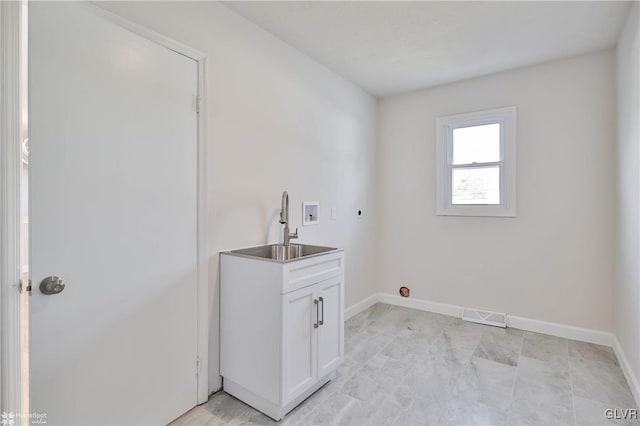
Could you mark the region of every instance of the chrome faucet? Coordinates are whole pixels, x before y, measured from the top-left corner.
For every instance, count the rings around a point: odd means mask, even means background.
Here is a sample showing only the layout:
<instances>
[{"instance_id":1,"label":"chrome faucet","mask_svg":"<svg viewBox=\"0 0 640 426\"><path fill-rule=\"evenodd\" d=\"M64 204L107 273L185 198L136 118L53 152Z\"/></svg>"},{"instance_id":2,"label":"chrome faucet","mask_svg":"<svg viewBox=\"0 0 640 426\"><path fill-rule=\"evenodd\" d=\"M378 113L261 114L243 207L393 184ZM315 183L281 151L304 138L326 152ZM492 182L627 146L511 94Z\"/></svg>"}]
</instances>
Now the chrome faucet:
<instances>
[{"instance_id":1,"label":"chrome faucet","mask_svg":"<svg viewBox=\"0 0 640 426\"><path fill-rule=\"evenodd\" d=\"M291 239L298 239L298 231L297 227L295 233L290 233L289 230L288 220L289 212L289 201L288 192L284 190L282 197L281 205L280 218L279 222L284 225L284 245L289 247Z\"/></svg>"}]
</instances>

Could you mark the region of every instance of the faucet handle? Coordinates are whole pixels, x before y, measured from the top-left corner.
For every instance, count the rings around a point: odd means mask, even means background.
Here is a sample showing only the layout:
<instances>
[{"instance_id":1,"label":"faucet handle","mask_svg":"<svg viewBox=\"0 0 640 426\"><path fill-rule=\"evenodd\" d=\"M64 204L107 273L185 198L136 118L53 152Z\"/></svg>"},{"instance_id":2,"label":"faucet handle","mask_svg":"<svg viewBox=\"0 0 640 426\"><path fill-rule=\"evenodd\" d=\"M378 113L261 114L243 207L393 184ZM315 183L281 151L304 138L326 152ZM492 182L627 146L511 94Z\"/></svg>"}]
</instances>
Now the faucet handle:
<instances>
[{"instance_id":1,"label":"faucet handle","mask_svg":"<svg viewBox=\"0 0 640 426\"><path fill-rule=\"evenodd\" d=\"M293 233L291 234L291 238L298 238L298 228L296 227L295 233Z\"/></svg>"}]
</instances>

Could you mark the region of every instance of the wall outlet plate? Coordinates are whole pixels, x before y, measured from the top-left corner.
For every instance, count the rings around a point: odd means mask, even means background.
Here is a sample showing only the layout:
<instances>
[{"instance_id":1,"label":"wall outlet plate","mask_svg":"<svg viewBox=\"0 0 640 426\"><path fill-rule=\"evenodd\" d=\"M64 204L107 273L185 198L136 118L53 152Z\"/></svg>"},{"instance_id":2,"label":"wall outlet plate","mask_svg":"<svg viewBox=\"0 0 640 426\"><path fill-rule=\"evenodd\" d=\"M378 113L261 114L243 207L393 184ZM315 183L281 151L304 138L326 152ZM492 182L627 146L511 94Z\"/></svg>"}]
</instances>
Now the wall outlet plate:
<instances>
[{"instance_id":1,"label":"wall outlet plate","mask_svg":"<svg viewBox=\"0 0 640 426\"><path fill-rule=\"evenodd\" d=\"M303 216L302 225L305 226L311 225L315 225L319 224L319 202L315 201L310 202L306 201L303 204Z\"/></svg>"}]
</instances>

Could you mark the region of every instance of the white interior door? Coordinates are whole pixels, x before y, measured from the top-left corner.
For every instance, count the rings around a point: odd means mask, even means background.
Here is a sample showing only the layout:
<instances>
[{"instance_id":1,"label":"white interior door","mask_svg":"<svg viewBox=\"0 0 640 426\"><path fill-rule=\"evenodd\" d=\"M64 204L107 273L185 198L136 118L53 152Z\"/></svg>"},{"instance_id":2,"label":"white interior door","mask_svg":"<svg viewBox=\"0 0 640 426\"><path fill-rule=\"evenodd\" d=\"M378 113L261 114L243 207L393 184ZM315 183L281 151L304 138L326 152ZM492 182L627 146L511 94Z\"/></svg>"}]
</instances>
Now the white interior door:
<instances>
[{"instance_id":1,"label":"white interior door","mask_svg":"<svg viewBox=\"0 0 640 426\"><path fill-rule=\"evenodd\" d=\"M197 116L194 103L198 82L198 63L101 18L85 5L53 2L30 2L31 275L33 283L31 330L31 410L46 414L47 424L165 424L196 404L197 307ZM60 276L66 286L60 294L46 295L39 290L39 283L47 276Z\"/></svg>"}]
</instances>

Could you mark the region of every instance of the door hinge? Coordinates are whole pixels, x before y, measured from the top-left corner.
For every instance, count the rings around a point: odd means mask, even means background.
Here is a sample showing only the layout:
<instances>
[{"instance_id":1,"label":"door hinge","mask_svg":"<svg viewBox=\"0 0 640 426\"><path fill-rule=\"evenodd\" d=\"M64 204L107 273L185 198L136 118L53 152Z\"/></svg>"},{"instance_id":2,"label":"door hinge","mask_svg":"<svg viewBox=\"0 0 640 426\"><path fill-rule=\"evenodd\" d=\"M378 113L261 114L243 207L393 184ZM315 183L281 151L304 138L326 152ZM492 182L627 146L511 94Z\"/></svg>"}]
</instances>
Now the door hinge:
<instances>
[{"instance_id":1,"label":"door hinge","mask_svg":"<svg viewBox=\"0 0 640 426\"><path fill-rule=\"evenodd\" d=\"M201 100L201 96L197 95L196 98L196 113L200 114Z\"/></svg>"},{"instance_id":2,"label":"door hinge","mask_svg":"<svg viewBox=\"0 0 640 426\"><path fill-rule=\"evenodd\" d=\"M201 371L200 362L199 356L196 360L196 376L199 376Z\"/></svg>"}]
</instances>

